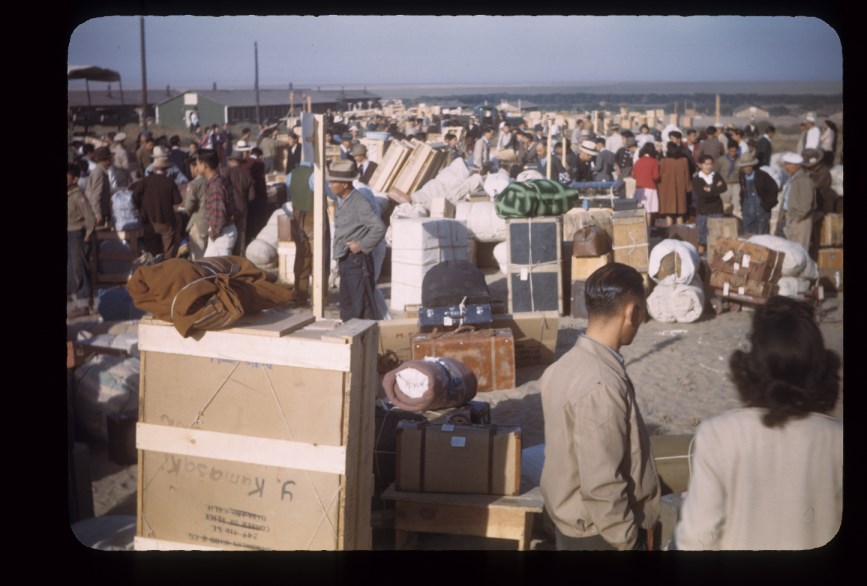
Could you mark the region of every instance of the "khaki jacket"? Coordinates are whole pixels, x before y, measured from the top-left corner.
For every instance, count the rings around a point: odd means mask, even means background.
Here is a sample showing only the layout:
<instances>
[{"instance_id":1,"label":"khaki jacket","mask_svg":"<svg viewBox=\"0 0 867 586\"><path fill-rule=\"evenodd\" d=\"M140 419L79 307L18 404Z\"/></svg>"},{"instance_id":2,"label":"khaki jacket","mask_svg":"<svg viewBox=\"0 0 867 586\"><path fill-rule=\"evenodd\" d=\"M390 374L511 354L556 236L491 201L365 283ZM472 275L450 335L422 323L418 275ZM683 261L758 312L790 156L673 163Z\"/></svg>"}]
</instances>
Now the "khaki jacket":
<instances>
[{"instance_id":1,"label":"khaki jacket","mask_svg":"<svg viewBox=\"0 0 867 586\"><path fill-rule=\"evenodd\" d=\"M600 535L613 546L621 550L635 548L639 528L651 529L659 518L661 490L646 430L635 399L635 393L624 366L612 350L591 338L582 335L574 347L546 370L540 381L545 428L545 459L540 486L547 512L559 530L565 535L573 537Z\"/></svg>"}]
</instances>

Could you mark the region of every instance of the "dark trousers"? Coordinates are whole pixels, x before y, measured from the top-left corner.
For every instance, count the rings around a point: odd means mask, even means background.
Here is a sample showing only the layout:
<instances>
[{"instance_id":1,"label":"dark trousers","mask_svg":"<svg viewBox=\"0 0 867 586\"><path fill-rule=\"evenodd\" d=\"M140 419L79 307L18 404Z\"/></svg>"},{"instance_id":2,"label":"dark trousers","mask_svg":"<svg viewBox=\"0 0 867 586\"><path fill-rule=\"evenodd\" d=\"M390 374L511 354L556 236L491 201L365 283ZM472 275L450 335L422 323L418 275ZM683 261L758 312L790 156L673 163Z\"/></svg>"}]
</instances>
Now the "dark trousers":
<instances>
[{"instance_id":1,"label":"dark trousers","mask_svg":"<svg viewBox=\"0 0 867 586\"><path fill-rule=\"evenodd\" d=\"M555 542L557 551L612 551L617 549L609 543L600 535L578 538L564 535L559 529L555 527ZM646 550L646 531L640 528L639 533L639 538L635 548L637 550Z\"/></svg>"},{"instance_id":2,"label":"dark trousers","mask_svg":"<svg viewBox=\"0 0 867 586\"><path fill-rule=\"evenodd\" d=\"M352 318L369 319L375 320L379 318L377 314L374 293L375 289L374 274L374 265L372 255L361 252L356 254L350 253L338 261L338 265L340 280L339 296L340 308L340 319L345 322Z\"/></svg>"},{"instance_id":3,"label":"dark trousers","mask_svg":"<svg viewBox=\"0 0 867 586\"><path fill-rule=\"evenodd\" d=\"M180 232L177 221L173 224L167 223L159 223L151 222L144 225L144 235L142 244L145 250L154 256L161 254L166 258L173 258L177 256L180 240Z\"/></svg>"},{"instance_id":4,"label":"dark trousers","mask_svg":"<svg viewBox=\"0 0 867 586\"><path fill-rule=\"evenodd\" d=\"M92 298L91 280L89 266L89 254L90 244L84 241L84 230L68 231L67 264L67 293L73 296L80 306L85 300L89 306Z\"/></svg>"}]
</instances>

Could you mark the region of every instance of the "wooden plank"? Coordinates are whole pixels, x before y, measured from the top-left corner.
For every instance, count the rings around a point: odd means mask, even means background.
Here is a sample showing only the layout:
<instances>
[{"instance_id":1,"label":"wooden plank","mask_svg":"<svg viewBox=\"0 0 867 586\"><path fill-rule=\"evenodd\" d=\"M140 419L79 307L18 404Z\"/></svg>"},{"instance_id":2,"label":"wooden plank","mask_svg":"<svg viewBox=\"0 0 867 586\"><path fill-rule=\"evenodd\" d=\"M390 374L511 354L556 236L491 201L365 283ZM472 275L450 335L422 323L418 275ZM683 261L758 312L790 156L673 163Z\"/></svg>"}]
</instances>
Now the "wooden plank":
<instances>
[{"instance_id":1,"label":"wooden plank","mask_svg":"<svg viewBox=\"0 0 867 586\"><path fill-rule=\"evenodd\" d=\"M520 509L489 509L463 504L427 504L401 501L396 506L394 525L396 530L425 532L517 540L524 547L527 511Z\"/></svg>"},{"instance_id":2,"label":"wooden plank","mask_svg":"<svg viewBox=\"0 0 867 586\"><path fill-rule=\"evenodd\" d=\"M387 500L424 503L445 504L467 504L489 508L517 508L529 510L535 512L542 512L544 506L540 488L535 487L523 494L514 496L503 496L471 494L429 493L407 492L397 491L392 483L382 494L383 499Z\"/></svg>"},{"instance_id":3,"label":"wooden plank","mask_svg":"<svg viewBox=\"0 0 867 586\"><path fill-rule=\"evenodd\" d=\"M231 328L230 332L275 337L281 337L304 327L317 320L312 313L296 311L294 312L285 310L277 311L267 310L246 315Z\"/></svg>"},{"instance_id":4,"label":"wooden plank","mask_svg":"<svg viewBox=\"0 0 867 586\"><path fill-rule=\"evenodd\" d=\"M353 343L358 336L363 333L376 322L372 320L354 318L346 322L341 324L321 336L322 341L335 341L339 343Z\"/></svg>"},{"instance_id":5,"label":"wooden plank","mask_svg":"<svg viewBox=\"0 0 867 586\"><path fill-rule=\"evenodd\" d=\"M133 549L136 551L220 551L219 548L210 547L197 544L184 543L138 536L134 536Z\"/></svg>"},{"instance_id":6,"label":"wooden plank","mask_svg":"<svg viewBox=\"0 0 867 586\"><path fill-rule=\"evenodd\" d=\"M345 474L347 451L344 446L328 446L226 433L138 422L136 429L136 447L141 450L260 465L337 474Z\"/></svg>"},{"instance_id":7,"label":"wooden plank","mask_svg":"<svg viewBox=\"0 0 867 586\"><path fill-rule=\"evenodd\" d=\"M410 155L407 161L396 180L394 182L393 187L406 194L412 193L411 189L414 182L421 171L432 151L431 147L424 143L418 143Z\"/></svg>"},{"instance_id":8,"label":"wooden plank","mask_svg":"<svg viewBox=\"0 0 867 586\"><path fill-rule=\"evenodd\" d=\"M275 365L295 366L328 370L348 371L350 367L350 350L336 345L290 335L279 338L274 338L258 335L229 333L220 331L203 332L198 338L191 337L183 338L174 328L167 325L150 325L143 322L139 326L139 350L242 361Z\"/></svg>"},{"instance_id":9,"label":"wooden plank","mask_svg":"<svg viewBox=\"0 0 867 586\"><path fill-rule=\"evenodd\" d=\"M324 159L325 137L324 118L322 114L316 114L314 118L314 129L315 137L314 144L316 148L314 160L314 231L313 270L312 299L313 315L317 317L324 317L325 308L327 304L328 285L327 281L330 270L325 246L330 246L330 242L325 242L328 220L326 212L324 177Z\"/></svg>"}]
</instances>

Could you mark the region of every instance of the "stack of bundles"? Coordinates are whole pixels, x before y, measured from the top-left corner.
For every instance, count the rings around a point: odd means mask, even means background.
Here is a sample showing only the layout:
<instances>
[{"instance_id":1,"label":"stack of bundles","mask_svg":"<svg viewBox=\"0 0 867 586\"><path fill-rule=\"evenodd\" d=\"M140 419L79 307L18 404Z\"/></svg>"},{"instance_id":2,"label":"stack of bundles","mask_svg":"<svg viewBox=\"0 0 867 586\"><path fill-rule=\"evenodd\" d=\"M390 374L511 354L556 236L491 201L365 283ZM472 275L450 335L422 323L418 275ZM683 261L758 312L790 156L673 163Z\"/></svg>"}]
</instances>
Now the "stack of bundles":
<instances>
[{"instance_id":1,"label":"stack of bundles","mask_svg":"<svg viewBox=\"0 0 867 586\"><path fill-rule=\"evenodd\" d=\"M507 174L501 171L500 172L492 173L487 175L484 181L483 188L485 192L491 199L495 199L497 195L506 189L510 184L514 182L512 178Z\"/></svg>"},{"instance_id":2,"label":"stack of bundles","mask_svg":"<svg viewBox=\"0 0 867 586\"><path fill-rule=\"evenodd\" d=\"M588 225L576 231L573 236L571 260L571 317L588 318L584 297L585 283L588 277L599 268L612 262L612 240L609 234L601 227L594 225Z\"/></svg>"},{"instance_id":3,"label":"stack of bundles","mask_svg":"<svg viewBox=\"0 0 867 586\"><path fill-rule=\"evenodd\" d=\"M799 297L810 289L814 281L818 279L820 275L816 262L812 260L808 253L800 244L781 237L769 235L758 235L748 238L749 242L763 246L779 253L781 257L780 262L781 266L779 278L777 282L779 294L792 297Z\"/></svg>"},{"instance_id":4,"label":"stack of bundles","mask_svg":"<svg viewBox=\"0 0 867 586\"><path fill-rule=\"evenodd\" d=\"M521 218L529 218L539 216L556 216L561 215L573 208L578 200L578 191L563 186L560 182L545 179L537 179L524 182L515 182L510 184L495 197L496 212L499 217L504 219Z\"/></svg>"},{"instance_id":5,"label":"stack of bundles","mask_svg":"<svg viewBox=\"0 0 867 586\"><path fill-rule=\"evenodd\" d=\"M457 158L423 186L411 194L411 202L420 204L430 210L432 217L454 217L455 214L438 216L434 211L434 205L438 200L449 202L453 206L479 189L482 185L481 175L471 173L462 158ZM440 202L436 207L443 206Z\"/></svg>"},{"instance_id":6,"label":"stack of bundles","mask_svg":"<svg viewBox=\"0 0 867 586\"><path fill-rule=\"evenodd\" d=\"M475 374L461 361L448 357L432 357L419 360L410 360L385 374L382 385L389 402L397 408L409 411L422 411L442 409L462 406L471 400L477 393L477 380Z\"/></svg>"},{"instance_id":7,"label":"stack of bundles","mask_svg":"<svg viewBox=\"0 0 867 586\"><path fill-rule=\"evenodd\" d=\"M114 229L118 231L139 230L141 227L140 215L132 200L132 192L128 190L122 190L115 193L111 196L111 205L112 217Z\"/></svg>"},{"instance_id":8,"label":"stack of bundles","mask_svg":"<svg viewBox=\"0 0 867 586\"><path fill-rule=\"evenodd\" d=\"M425 218L406 218L394 221L391 226L392 234L391 308L398 311L404 311L407 305L419 305L422 301L422 285L426 271L443 261L468 260L468 232L463 223L458 220Z\"/></svg>"},{"instance_id":9,"label":"stack of bundles","mask_svg":"<svg viewBox=\"0 0 867 586\"><path fill-rule=\"evenodd\" d=\"M647 299L648 312L654 320L666 323L689 323L697 321L702 315L705 304L703 284L699 274L700 258L694 246L690 243L674 239L667 239L662 241L653 248L650 254L648 275L657 284Z\"/></svg>"},{"instance_id":10,"label":"stack of bundles","mask_svg":"<svg viewBox=\"0 0 867 586\"><path fill-rule=\"evenodd\" d=\"M413 146L406 141L391 141L382 160L376 169L370 181L369 185L374 191L382 193L388 193L397 177L413 150Z\"/></svg>"},{"instance_id":11,"label":"stack of bundles","mask_svg":"<svg viewBox=\"0 0 867 586\"><path fill-rule=\"evenodd\" d=\"M720 296L727 297L733 295L765 299L777 294L779 290L778 282L783 274L783 266L789 255L784 252L769 247L762 242L752 240L748 241L732 238L719 238L715 244L715 251L709 262L711 270L710 285Z\"/></svg>"},{"instance_id":12,"label":"stack of bundles","mask_svg":"<svg viewBox=\"0 0 867 586\"><path fill-rule=\"evenodd\" d=\"M396 220L411 218L428 218L430 214L429 210L420 204L410 203L403 203L395 206L392 212L387 230L386 229L385 239L387 246L393 246L392 227Z\"/></svg>"},{"instance_id":13,"label":"stack of bundles","mask_svg":"<svg viewBox=\"0 0 867 586\"><path fill-rule=\"evenodd\" d=\"M819 236L818 264L820 283L827 290L835 292L842 291L843 285L843 214L829 213L824 215Z\"/></svg>"}]
</instances>

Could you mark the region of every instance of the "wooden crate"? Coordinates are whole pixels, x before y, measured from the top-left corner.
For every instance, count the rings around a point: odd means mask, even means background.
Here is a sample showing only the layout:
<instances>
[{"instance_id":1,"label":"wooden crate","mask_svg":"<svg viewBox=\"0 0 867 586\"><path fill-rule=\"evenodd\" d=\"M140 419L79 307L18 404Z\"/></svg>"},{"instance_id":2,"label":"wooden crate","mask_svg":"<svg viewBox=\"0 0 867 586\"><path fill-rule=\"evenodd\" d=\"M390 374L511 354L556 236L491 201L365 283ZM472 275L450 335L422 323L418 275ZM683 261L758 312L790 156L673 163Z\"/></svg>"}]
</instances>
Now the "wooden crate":
<instances>
[{"instance_id":1,"label":"wooden crate","mask_svg":"<svg viewBox=\"0 0 867 586\"><path fill-rule=\"evenodd\" d=\"M819 269L839 270L843 270L843 248L820 248L818 251L817 264Z\"/></svg>"},{"instance_id":2,"label":"wooden crate","mask_svg":"<svg viewBox=\"0 0 867 586\"><path fill-rule=\"evenodd\" d=\"M379 332L375 321L353 319L343 325L333 320L314 321L312 314L269 311L247 316L231 329L205 332L200 338L182 338L171 324L144 317L139 326L141 369L139 417L137 426L138 474L137 550L204 549L233 550L366 550L372 547L370 512L373 485L374 403L378 386L376 363Z\"/></svg>"},{"instance_id":3,"label":"wooden crate","mask_svg":"<svg viewBox=\"0 0 867 586\"><path fill-rule=\"evenodd\" d=\"M510 313L520 312L555 311L560 315L564 314L562 251L562 218L558 216L547 217L513 219L507 220L507 267L508 309Z\"/></svg>"},{"instance_id":4,"label":"wooden crate","mask_svg":"<svg viewBox=\"0 0 867 586\"><path fill-rule=\"evenodd\" d=\"M843 214L830 213L824 215L820 229L819 246L824 247L843 247Z\"/></svg>"},{"instance_id":5,"label":"wooden crate","mask_svg":"<svg viewBox=\"0 0 867 586\"><path fill-rule=\"evenodd\" d=\"M296 248L296 242L278 241L278 281L284 283L291 285L295 284L294 267Z\"/></svg>"},{"instance_id":6,"label":"wooden crate","mask_svg":"<svg viewBox=\"0 0 867 586\"><path fill-rule=\"evenodd\" d=\"M103 284L125 284L128 280L129 272L109 272L105 270L108 264L113 262L119 265L132 267L132 262L142 253L141 240L144 235L144 230L136 230L116 231L112 229L98 229L93 231L90 260L92 288L94 292ZM129 253L107 253L100 250L100 243L110 241L125 242L129 248Z\"/></svg>"},{"instance_id":7,"label":"wooden crate","mask_svg":"<svg viewBox=\"0 0 867 586\"><path fill-rule=\"evenodd\" d=\"M387 193L395 179L405 163L412 149L400 141L391 141L382 161L374 172L370 184L371 189L378 192Z\"/></svg>"},{"instance_id":8,"label":"wooden crate","mask_svg":"<svg viewBox=\"0 0 867 586\"><path fill-rule=\"evenodd\" d=\"M582 258L571 256L571 280L579 280L584 281L595 271L601 267L612 262L612 254L610 253L597 257L586 257Z\"/></svg>"},{"instance_id":9,"label":"wooden crate","mask_svg":"<svg viewBox=\"0 0 867 586\"><path fill-rule=\"evenodd\" d=\"M643 209L638 210L620 211L612 213L612 224L613 228L612 247L614 262L622 263L631 266L640 272L646 273L649 268L649 243L646 214Z\"/></svg>"},{"instance_id":10,"label":"wooden crate","mask_svg":"<svg viewBox=\"0 0 867 586\"><path fill-rule=\"evenodd\" d=\"M708 218L707 257L709 259L713 258L716 243L719 238L727 238L736 239L740 232L740 220L735 217L722 217L718 218Z\"/></svg>"}]
</instances>

